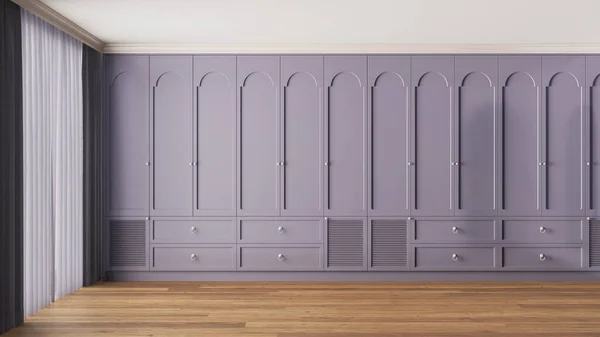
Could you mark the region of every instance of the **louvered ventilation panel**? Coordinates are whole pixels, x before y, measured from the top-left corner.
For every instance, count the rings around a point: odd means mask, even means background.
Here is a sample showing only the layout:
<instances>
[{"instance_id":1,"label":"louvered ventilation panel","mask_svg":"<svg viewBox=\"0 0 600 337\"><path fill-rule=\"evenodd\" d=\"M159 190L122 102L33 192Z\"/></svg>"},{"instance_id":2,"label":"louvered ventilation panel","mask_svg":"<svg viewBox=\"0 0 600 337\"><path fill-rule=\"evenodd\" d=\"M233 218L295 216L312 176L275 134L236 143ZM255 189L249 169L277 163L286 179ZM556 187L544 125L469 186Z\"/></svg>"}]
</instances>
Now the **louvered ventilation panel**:
<instances>
[{"instance_id":1,"label":"louvered ventilation panel","mask_svg":"<svg viewBox=\"0 0 600 337\"><path fill-rule=\"evenodd\" d=\"M401 268L407 266L407 221L378 220L371 221L371 267L378 268Z\"/></svg>"},{"instance_id":2,"label":"louvered ventilation panel","mask_svg":"<svg viewBox=\"0 0 600 337\"><path fill-rule=\"evenodd\" d=\"M589 226L589 255L590 253L589 259L590 267L600 267L600 221L596 220L594 221L590 221Z\"/></svg>"},{"instance_id":3,"label":"louvered ventilation panel","mask_svg":"<svg viewBox=\"0 0 600 337\"><path fill-rule=\"evenodd\" d=\"M364 225L362 220L329 220L328 224L327 239L328 244L327 249L327 266L344 269L359 269L363 267L364 263Z\"/></svg>"},{"instance_id":4,"label":"louvered ventilation panel","mask_svg":"<svg viewBox=\"0 0 600 337\"><path fill-rule=\"evenodd\" d=\"M144 220L114 220L110 222L110 267L122 270L130 269L135 270L143 269L146 265L146 225Z\"/></svg>"}]
</instances>

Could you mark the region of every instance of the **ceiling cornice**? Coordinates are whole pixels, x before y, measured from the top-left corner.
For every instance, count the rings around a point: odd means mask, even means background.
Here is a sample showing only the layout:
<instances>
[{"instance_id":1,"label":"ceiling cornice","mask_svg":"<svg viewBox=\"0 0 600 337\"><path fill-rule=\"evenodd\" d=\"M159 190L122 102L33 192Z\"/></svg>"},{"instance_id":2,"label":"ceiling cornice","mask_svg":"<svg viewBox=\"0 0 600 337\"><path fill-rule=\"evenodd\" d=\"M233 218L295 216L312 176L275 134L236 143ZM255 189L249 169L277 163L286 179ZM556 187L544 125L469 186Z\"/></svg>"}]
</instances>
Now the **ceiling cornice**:
<instances>
[{"instance_id":1,"label":"ceiling cornice","mask_svg":"<svg viewBox=\"0 0 600 337\"><path fill-rule=\"evenodd\" d=\"M266 45L255 44L249 45L237 45L169 44L113 44L109 43L105 45L104 52L113 54L126 53L155 54L242 54L246 53L253 54L277 53L282 54L307 54L311 53L320 54L355 53L413 54L514 54L540 53L545 54L583 54L600 53L600 44L546 44L542 43L524 44L512 44L508 43L492 44L482 44L476 43L464 44L446 43L424 44L372 44L368 43L348 44L300 44L284 45L280 44Z\"/></svg>"},{"instance_id":2,"label":"ceiling cornice","mask_svg":"<svg viewBox=\"0 0 600 337\"><path fill-rule=\"evenodd\" d=\"M10 0L12 1L28 11L43 19L49 23L65 32L89 46L102 53L103 51L105 43L96 37L54 10L38 0Z\"/></svg>"}]
</instances>

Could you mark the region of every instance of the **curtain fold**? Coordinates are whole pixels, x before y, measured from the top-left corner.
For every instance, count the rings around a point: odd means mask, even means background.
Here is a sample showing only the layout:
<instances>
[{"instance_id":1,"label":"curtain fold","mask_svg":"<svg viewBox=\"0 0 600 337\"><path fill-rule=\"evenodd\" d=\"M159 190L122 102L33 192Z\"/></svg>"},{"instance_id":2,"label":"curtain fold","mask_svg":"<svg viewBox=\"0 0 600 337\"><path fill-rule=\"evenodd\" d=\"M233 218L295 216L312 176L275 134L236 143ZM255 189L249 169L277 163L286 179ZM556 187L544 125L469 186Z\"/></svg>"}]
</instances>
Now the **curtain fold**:
<instances>
[{"instance_id":1,"label":"curtain fold","mask_svg":"<svg viewBox=\"0 0 600 337\"><path fill-rule=\"evenodd\" d=\"M83 173L82 70L82 44L78 41L27 11L21 10L23 58L24 172L25 276L25 311L26 317L46 306L52 301L70 293L82 286L83 242L82 187Z\"/></svg>"},{"instance_id":2,"label":"curtain fold","mask_svg":"<svg viewBox=\"0 0 600 337\"><path fill-rule=\"evenodd\" d=\"M23 322L23 238L23 156L22 139L23 135L22 88L21 20L20 7L8 0L0 0L0 335Z\"/></svg>"},{"instance_id":3,"label":"curtain fold","mask_svg":"<svg viewBox=\"0 0 600 337\"><path fill-rule=\"evenodd\" d=\"M104 121L103 114L102 97L103 61L102 54L88 46L83 45L83 76L82 80L83 86L83 129L84 137L83 141L84 147L83 198L83 241L84 247L83 256L84 260L83 269L83 286L89 286L103 278L101 267L101 234L103 214L103 181L102 177L103 159L103 125Z\"/></svg>"}]
</instances>

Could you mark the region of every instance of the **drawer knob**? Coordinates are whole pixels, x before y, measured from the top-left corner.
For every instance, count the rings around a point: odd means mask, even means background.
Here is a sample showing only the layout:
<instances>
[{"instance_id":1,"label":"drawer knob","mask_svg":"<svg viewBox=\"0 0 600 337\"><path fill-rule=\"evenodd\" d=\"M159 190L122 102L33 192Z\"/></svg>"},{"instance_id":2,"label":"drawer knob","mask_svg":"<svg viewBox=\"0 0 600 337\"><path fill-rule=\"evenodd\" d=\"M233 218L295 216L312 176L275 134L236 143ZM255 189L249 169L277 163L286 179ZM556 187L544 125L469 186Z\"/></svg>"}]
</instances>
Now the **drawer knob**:
<instances>
[{"instance_id":1,"label":"drawer knob","mask_svg":"<svg viewBox=\"0 0 600 337\"><path fill-rule=\"evenodd\" d=\"M279 226L277 230L279 234L282 234L284 232L284 228L281 226Z\"/></svg>"},{"instance_id":2,"label":"drawer knob","mask_svg":"<svg viewBox=\"0 0 600 337\"><path fill-rule=\"evenodd\" d=\"M542 262L546 260L546 256L544 254L540 254L539 258Z\"/></svg>"},{"instance_id":3,"label":"drawer knob","mask_svg":"<svg viewBox=\"0 0 600 337\"><path fill-rule=\"evenodd\" d=\"M453 226L452 228L452 232L453 234L457 234L459 232L459 228L457 226Z\"/></svg>"},{"instance_id":4,"label":"drawer knob","mask_svg":"<svg viewBox=\"0 0 600 337\"><path fill-rule=\"evenodd\" d=\"M197 259L197 255L195 254L191 254L190 259L192 261L196 261Z\"/></svg>"},{"instance_id":5,"label":"drawer knob","mask_svg":"<svg viewBox=\"0 0 600 337\"><path fill-rule=\"evenodd\" d=\"M539 229L540 233L546 233L546 228L543 226L542 225Z\"/></svg>"},{"instance_id":6,"label":"drawer knob","mask_svg":"<svg viewBox=\"0 0 600 337\"><path fill-rule=\"evenodd\" d=\"M452 254L452 259L453 261L457 261L459 260L459 256L456 254Z\"/></svg>"},{"instance_id":7,"label":"drawer knob","mask_svg":"<svg viewBox=\"0 0 600 337\"><path fill-rule=\"evenodd\" d=\"M285 257L284 256L283 254L279 254L278 257L278 261L283 261Z\"/></svg>"},{"instance_id":8,"label":"drawer knob","mask_svg":"<svg viewBox=\"0 0 600 337\"><path fill-rule=\"evenodd\" d=\"M197 232L197 228L194 226L193 225L190 229L191 233L196 233Z\"/></svg>"}]
</instances>

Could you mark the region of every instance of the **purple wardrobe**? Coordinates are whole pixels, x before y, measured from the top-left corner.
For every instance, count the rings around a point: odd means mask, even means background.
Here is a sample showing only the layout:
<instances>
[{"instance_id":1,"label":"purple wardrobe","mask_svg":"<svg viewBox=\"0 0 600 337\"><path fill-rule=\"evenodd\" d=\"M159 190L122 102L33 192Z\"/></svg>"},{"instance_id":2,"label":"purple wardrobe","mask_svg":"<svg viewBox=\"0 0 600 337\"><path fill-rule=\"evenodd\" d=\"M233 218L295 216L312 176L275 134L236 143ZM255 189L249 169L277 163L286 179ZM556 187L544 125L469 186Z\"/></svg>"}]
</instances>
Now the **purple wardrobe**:
<instances>
[{"instance_id":1,"label":"purple wardrobe","mask_svg":"<svg viewBox=\"0 0 600 337\"><path fill-rule=\"evenodd\" d=\"M107 164L105 247L105 265L113 279L170 280L211 279L317 280L440 279L514 279L540 271L533 279L581 279L600 272L600 174L600 112L595 103L600 65L599 56L565 55L110 55L106 57ZM489 271L517 272L494 274Z\"/></svg>"}]
</instances>

